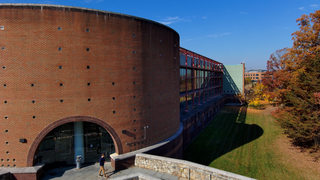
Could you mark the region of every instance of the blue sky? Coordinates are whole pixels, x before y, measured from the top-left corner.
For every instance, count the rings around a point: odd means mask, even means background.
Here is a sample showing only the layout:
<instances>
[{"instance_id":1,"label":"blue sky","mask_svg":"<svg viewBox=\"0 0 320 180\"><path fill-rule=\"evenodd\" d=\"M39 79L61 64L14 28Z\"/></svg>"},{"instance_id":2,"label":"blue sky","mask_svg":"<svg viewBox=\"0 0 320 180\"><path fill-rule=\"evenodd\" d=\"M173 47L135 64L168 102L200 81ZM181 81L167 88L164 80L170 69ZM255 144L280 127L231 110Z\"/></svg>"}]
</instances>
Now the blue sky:
<instances>
[{"instance_id":1,"label":"blue sky","mask_svg":"<svg viewBox=\"0 0 320 180\"><path fill-rule=\"evenodd\" d=\"M245 63L247 70L252 69L266 69L266 63L272 53L279 49L292 46L291 34L298 29L296 21L302 14L309 14L320 9L320 0L244 0L240 1L232 0L173 0L70 0L31 0L27 1L21 0L1 0L0 3L30 3L51 4L73 6L89 8L109 11L132 15L148 19L162 23L176 30L180 35L180 46L220 62L226 65Z\"/></svg>"}]
</instances>

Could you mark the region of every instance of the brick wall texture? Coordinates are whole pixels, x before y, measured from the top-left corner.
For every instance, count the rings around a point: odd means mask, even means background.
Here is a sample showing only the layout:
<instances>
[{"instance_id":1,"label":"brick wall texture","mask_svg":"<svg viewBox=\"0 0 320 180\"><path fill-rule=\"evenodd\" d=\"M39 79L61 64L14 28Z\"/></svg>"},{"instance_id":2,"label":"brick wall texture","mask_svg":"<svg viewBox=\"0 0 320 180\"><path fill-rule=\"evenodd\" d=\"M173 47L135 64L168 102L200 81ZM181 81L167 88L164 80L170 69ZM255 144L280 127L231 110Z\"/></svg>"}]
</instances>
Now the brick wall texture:
<instances>
[{"instance_id":1,"label":"brick wall texture","mask_svg":"<svg viewBox=\"0 0 320 180\"><path fill-rule=\"evenodd\" d=\"M38 5L1 5L0 7L0 151L0 166L20 167L31 166L35 163L31 159L27 160L28 154L33 147L33 153L40 143L33 143L39 134L61 119L69 119L72 123L72 117L93 117L86 120L97 119L109 124L118 136L116 147L122 145L122 154L154 144L171 136L179 129L179 36L177 32L163 25L147 20L135 17L108 12L69 7L65 7ZM143 126L150 126L147 130L147 139L130 147L127 143L141 139L144 134ZM27 143L19 143L20 138L26 139ZM132 135L123 134L121 130L125 130Z\"/></svg>"}]
</instances>

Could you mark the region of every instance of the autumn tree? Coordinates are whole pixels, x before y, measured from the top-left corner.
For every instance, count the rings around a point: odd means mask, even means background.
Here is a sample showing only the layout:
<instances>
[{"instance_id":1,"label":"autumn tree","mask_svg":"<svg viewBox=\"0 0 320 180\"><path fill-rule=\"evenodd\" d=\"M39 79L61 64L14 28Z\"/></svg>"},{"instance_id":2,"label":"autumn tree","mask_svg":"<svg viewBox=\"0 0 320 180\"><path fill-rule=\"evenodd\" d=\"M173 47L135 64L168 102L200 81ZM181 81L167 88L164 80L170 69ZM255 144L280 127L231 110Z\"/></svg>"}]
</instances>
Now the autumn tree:
<instances>
[{"instance_id":1,"label":"autumn tree","mask_svg":"<svg viewBox=\"0 0 320 180\"><path fill-rule=\"evenodd\" d=\"M246 77L245 80L245 85L253 83L252 82L252 81L250 77Z\"/></svg>"},{"instance_id":2,"label":"autumn tree","mask_svg":"<svg viewBox=\"0 0 320 180\"><path fill-rule=\"evenodd\" d=\"M320 142L320 105L318 99L318 95L320 91L320 10L319 10L309 15L302 15L297 21L298 25L300 29L292 34L293 44L292 48L286 48L278 51L271 55L267 65L268 73L267 71L266 76L271 77L262 82L267 86L266 89L270 98L275 100L279 107L273 114L281 124L285 131L293 140L294 144L305 147L312 147L319 146Z\"/></svg>"}]
</instances>

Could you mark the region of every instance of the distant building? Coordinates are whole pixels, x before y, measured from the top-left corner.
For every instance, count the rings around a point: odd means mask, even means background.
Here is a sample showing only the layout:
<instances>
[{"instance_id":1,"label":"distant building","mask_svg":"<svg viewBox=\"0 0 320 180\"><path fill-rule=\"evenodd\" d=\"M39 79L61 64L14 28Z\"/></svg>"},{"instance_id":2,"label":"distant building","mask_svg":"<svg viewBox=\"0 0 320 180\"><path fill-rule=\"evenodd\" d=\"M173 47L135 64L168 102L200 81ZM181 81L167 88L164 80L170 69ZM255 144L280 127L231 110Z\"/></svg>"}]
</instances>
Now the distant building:
<instances>
[{"instance_id":1,"label":"distant building","mask_svg":"<svg viewBox=\"0 0 320 180\"><path fill-rule=\"evenodd\" d=\"M223 92L229 94L243 94L244 92L244 77L243 79L245 72L245 64L243 63L236 65L223 65Z\"/></svg>"},{"instance_id":2,"label":"distant building","mask_svg":"<svg viewBox=\"0 0 320 180\"><path fill-rule=\"evenodd\" d=\"M247 77L251 77L249 78L253 81L251 82L261 82L263 78L264 79L265 78L265 74L267 70L255 69L251 69L253 70L249 70L245 72L245 78Z\"/></svg>"}]
</instances>

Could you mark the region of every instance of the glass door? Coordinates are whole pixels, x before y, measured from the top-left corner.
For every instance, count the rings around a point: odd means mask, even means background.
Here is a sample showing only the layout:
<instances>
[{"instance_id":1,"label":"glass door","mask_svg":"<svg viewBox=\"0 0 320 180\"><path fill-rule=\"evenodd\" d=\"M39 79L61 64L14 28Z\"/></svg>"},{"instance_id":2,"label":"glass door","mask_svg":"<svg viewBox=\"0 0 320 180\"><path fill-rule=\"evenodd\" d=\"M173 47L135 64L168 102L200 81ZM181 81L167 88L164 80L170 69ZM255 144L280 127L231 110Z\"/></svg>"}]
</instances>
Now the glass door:
<instances>
[{"instance_id":1,"label":"glass door","mask_svg":"<svg viewBox=\"0 0 320 180\"><path fill-rule=\"evenodd\" d=\"M73 123L70 123L57 127L57 129L55 132L55 158L57 162L61 162L63 164L74 164L74 159L73 136Z\"/></svg>"}]
</instances>

